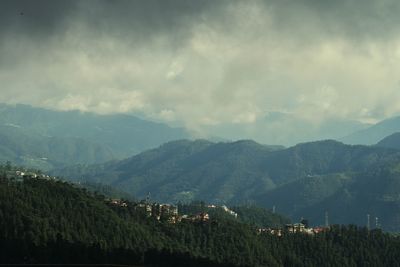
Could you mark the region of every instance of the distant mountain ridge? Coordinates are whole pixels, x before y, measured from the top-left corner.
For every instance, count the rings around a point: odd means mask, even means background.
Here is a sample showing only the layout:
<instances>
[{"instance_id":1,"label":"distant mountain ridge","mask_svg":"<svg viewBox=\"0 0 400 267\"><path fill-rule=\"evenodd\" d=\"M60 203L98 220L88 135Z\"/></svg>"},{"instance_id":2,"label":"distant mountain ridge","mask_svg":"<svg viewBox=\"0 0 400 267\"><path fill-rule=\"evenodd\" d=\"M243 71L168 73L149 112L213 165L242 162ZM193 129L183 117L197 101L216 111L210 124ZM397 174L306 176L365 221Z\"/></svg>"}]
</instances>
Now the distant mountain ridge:
<instances>
[{"instance_id":1,"label":"distant mountain ridge","mask_svg":"<svg viewBox=\"0 0 400 267\"><path fill-rule=\"evenodd\" d=\"M90 166L79 166L60 170L55 174L80 180L105 183L132 193L142 199L150 192L153 199L166 202L189 201L196 199L211 202L232 204L243 203L254 203L268 207L276 206L277 210L297 220L303 215L323 225L323 214L328 208L335 223L354 223L363 224L367 213L381 218L383 227L387 229L399 229L396 223L400 215L395 207L400 205L396 192L400 192L400 151L374 146L353 146L330 140L299 144L289 148L273 148L250 141L241 141L229 143L214 143L202 140L194 141L183 140L165 144L156 149L150 150L125 160Z\"/></svg>"},{"instance_id":2,"label":"distant mountain ridge","mask_svg":"<svg viewBox=\"0 0 400 267\"><path fill-rule=\"evenodd\" d=\"M7 144L4 138L2 142L3 148L3 159L12 160L17 159L15 163L25 164L32 166L28 161L19 159L26 156L38 161L42 158L49 158L50 164L42 162L38 166L46 169L63 165L80 163L87 164L103 162L108 160L125 158L150 148L156 147L165 142L188 137L186 130L179 128L172 128L164 124L147 121L128 115L99 115L92 113L85 113L77 111L56 111L33 107L26 105L14 105L0 104L0 134L6 135L11 143ZM12 128L15 136L9 134ZM75 147L76 152L71 152L72 147ZM57 149L57 156L52 154ZM36 162L33 166L37 166Z\"/></svg>"},{"instance_id":3,"label":"distant mountain ridge","mask_svg":"<svg viewBox=\"0 0 400 267\"><path fill-rule=\"evenodd\" d=\"M396 149L400 149L400 132L396 132L396 133L390 135L386 137L380 141L376 144L377 146L391 148Z\"/></svg>"},{"instance_id":4,"label":"distant mountain ridge","mask_svg":"<svg viewBox=\"0 0 400 267\"><path fill-rule=\"evenodd\" d=\"M15 164L37 168L43 170L47 170L56 167L62 167L71 164L85 163L90 164L104 162L114 158L112 151L108 147L76 137L52 137L40 135L26 130L22 128L10 126L0 126L0 162L12 161Z\"/></svg>"},{"instance_id":5,"label":"distant mountain ridge","mask_svg":"<svg viewBox=\"0 0 400 267\"><path fill-rule=\"evenodd\" d=\"M278 112L270 112L264 116L261 116L251 123L224 123L216 125L207 126L207 131L219 136L224 137L229 140L246 139L250 139L255 140L260 143L269 144L275 144L287 146L291 146L303 142L308 142L317 140L334 139L338 139L370 126L370 124L344 118L326 118L318 123L312 120L299 117L294 114Z\"/></svg>"},{"instance_id":6,"label":"distant mountain ridge","mask_svg":"<svg viewBox=\"0 0 400 267\"><path fill-rule=\"evenodd\" d=\"M367 128L355 132L351 134L339 139L341 141L348 144L355 144L372 145L377 143L384 138L392 134L400 131L400 116L395 117L391 118L378 122L378 123Z\"/></svg>"}]
</instances>

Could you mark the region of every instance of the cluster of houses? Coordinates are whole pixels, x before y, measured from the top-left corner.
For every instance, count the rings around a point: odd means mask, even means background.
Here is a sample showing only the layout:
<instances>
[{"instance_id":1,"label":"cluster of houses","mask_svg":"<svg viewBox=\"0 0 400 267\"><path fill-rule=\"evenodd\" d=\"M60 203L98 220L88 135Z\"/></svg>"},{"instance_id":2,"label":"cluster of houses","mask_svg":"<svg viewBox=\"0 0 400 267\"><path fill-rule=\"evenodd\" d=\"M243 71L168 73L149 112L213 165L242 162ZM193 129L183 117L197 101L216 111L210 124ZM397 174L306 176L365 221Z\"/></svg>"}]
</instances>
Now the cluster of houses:
<instances>
[{"instance_id":1,"label":"cluster of houses","mask_svg":"<svg viewBox=\"0 0 400 267\"><path fill-rule=\"evenodd\" d=\"M8 171L6 174L7 178L12 179L14 179L18 181L23 181L21 180L28 178L26 179L32 178L32 179L36 178L39 179L54 180L55 178L45 174L37 173L36 173L32 171L18 170L14 170L12 171Z\"/></svg>"},{"instance_id":2,"label":"cluster of houses","mask_svg":"<svg viewBox=\"0 0 400 267\"><path fill-rule=\"evenodd\" d=\"M193 222L206 222L210 220L209 214L205 212L201 212L196 214L190 215L178 215L178 207L170 204L160 204L156 203L140 202L141 203L136 203L134 207L136 210L140 210L145 213L147 217L152 217L159 221L162 221L174 224L178 222L184 221ZM320 233L329 229L329 227L308 227L308 220L301 220L300 223L287 224L282 228L258 228L257 231L260 234L270 234L278 236L281 236L285 234L290 234L301 233L313 235ZM111 199L109 203L122 207L127 207L128 203L119 199ZM231 210L225 206L220 206L224 211L237 218L237 213ZM207 205L206 207L211 209L219 207L215 205Z\"/></svg>"},{"instance_id":3,"label":"cluster of houses","mask_svg":"<svg viewBox=\"0 0 400 267\"><path fill-rule=\"evenodd\" d=\"M165 221L173 224L179 222L183 221L200 222L204 222L209 220L209 216L208 213L202 212L197 214L191 215L178 215L178 207L170 204L161 204L155 203L151 204L145 203L139 203L136 207L137 209L141 209L145 211L148 217L152 217L159 221Z\"/></svg>"},{"instance_id":4,"label":"cluster of houses","mask_svg":"<svg viewBox=\"0 0 400 267\"><path fill-rule=\"evenodd\" d=\"M134 203L134 208L139 211L141 211L145 213L147 217L152 217L159 221L162 221L174 224L178 222L184 221L193 222L205 222L209 221L210 217L208 213L204 212L200 212L192 215L178 215L178 207L174 205L168 204L150 203L144 202ZM109 202L110 204L122 207L128 207L128 202L118 199L110 199Z\"/></svg>"},{"instance_id":5,"label":"cluster of houses","mask_svg":"<svg viewBox=\"0 0 400 267\"><path fill-rule=\"evenodd\" d=\"M202 212L197 214L189 216L190 215L184 215L180 217L181 221L185 221L200 222L206 222L210 219L209 214L205 212Z\"/></svg>"},{"instance_id":6,"label":"cluster of houses","mask_svg":"<svg viewBox=\"0 0 400 267\"><path fill-rule=\"evenodd\" d=\"M178 207L170 204L148 203L141 202L134 204L134 208L139 211L141 211L145 213L147 217L152 217L159 221L163 221L168 222L173 224L179 222L183 221L200 222L205 222L209 220L209 214L204 212L192 215L178 215ZM122 207L127 207L128 203L119 199L111 199L109 203Z\"/></svg>"},{"instance_id":7,"label":"cluster of houses","mask_svg":"<svg viewBox=\"0 0 400 267\"><path fill-rule=\"evenodd\" d=\"M329 227L308 227L308 223L304 221L300 222L301 223L286 224L283 229L281 228L259 228L257 233L261 234L265 233L274 235L278 236L282 236L285 233L289 234L302 233L312 235L318 234L325 231L329 230Z\"/></svg>"},{"instance_id":8,"label":"cluster of houses","mask_svg":"<svg viewBox=\"0 0 400 267\"><path fill-rule=\"evenodd\" d=\"M110 203L113 205L122 207L126 207L128 206L127 202L120 199L110 199Z\"/></svg>"}]
</instances>

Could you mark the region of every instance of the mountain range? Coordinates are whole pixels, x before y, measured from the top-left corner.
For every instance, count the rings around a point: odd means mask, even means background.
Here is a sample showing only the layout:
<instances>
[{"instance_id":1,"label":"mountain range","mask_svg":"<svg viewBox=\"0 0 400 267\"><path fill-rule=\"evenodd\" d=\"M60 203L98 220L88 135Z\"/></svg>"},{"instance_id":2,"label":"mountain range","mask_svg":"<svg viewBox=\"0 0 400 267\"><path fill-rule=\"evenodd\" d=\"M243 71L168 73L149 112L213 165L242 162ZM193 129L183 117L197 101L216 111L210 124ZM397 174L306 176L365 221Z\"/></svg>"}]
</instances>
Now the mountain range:
<instances>
[{"instance_id":1,"label":"mountain range","mask_svg":"<svg viewBox=\"0 0 400 267\"><path fill-rule=\"evenodd\" d=\"M0 162L10 161L17 164L49 171L53 169L52 173L72 180L109 185L143 199L150 193L152 198L161 202L189 202L195 200L231 205L253 203L269 208L274 206L276 210L291 217L295 221L304 216L316 224L323 224L325 211L329 213L329 220L334 223L349 223L366 224L367 213L375 224L389 230L399 229L400 185L400 132L400 118L393 118L364 129L346 137L347 143L366 143L374 145L349 145L333 140L317 141L297 144L288 148L277 145L263 145L250 140L230 142L213 142L205 140L190 141L186 140L170 141L189 137L186 130L144 120L128 115L103 115L74 111L65 112L48 110L24 105L13 105L0 104ZM276 114L270 120L279 121L280 115Z\"/></svg>"},{"instance_id":2,"label":"mountain range","mask_svg":"<svg viewBox=\"0 0 400 267\"><path fill-rule=\"evenodd\" d=\"M114 159L121 159L135 154L150 148L156 147L165 142L188 137L189 136L183 128L172 128L164 124L147 121L128 115L104 115L75 111L56 111L33 107L26 105L12 105L0 104L0 159L13 161L14 163L44 169L49 169L77 163L99 163Z\"/></svg>"},{"instance_id":3,"label":"mountain range","mask_svg":"<svg viewBox=\"0 0 400 267\"><path fill-rule=\"evenodd\" d=\"M288 148L261 145L253 141L240 141L228 143L214 143L203 140L191 141L183 140L168 143L124 160L104 164L87 166L82 165L58 170L54 173L80 181L98 182L111 185L133 194L139 198L145 198L149 192L152 198L162 202L182 202L196 200L203 200L214 203L238 204L253 203L269 208L275 206L278 211L296 220L306 217L316 224L323 224L326 210L330 215L332 223L347 223L366 224L366 213L372 218L378 217L378 224L385 229L392 230L399 229L400 215L399 209L400 205L400 150L375 146L348 145L332 140L304 143Z\"/></svg>"},{"instance_id":4,"label":"mountain range","mask_svg":"<svg viewBox=\"0 0 400 267\"><path fill-rule=\"evenodd\" d=\"M0 160L5 161L9 160L16 164L47 170L75 164L92 164L101 163L111 160L119 160L158 146L166 142L186 138L191 138L191 134L185 128L174 128L165 124L148 121L131 115L116 114L112 115L103 115L86 112L74 111L56 111L19 104L15 105L0 104ZM400 118L389 119L372 126L349 120L329 120L320 124L316 124L285 113L273 112L251 124L242 123L224 124L213 126L207 131L213 136L212 140L220 140L240 139L247 137L268 144L288 145L302 141L317 140L327 138L335 138L348 144L374 144L388 135L400 130ZM289 125L291 130L286 130ZM345 135L343 139L338 138Z\"/></svg>"},{"instance_id":5,"label":"mountain range","mask_svg":"<svg viewBox=\"0 0 400 267\"><path fill-rule=\"evenodd\" d=\"M261 143L278 145L291 146L303 142L308 142L317 140L334 139L338 139L352 134L357 131L364 130L372 125L349 119L331 118L327 118L322 121L317 121L299 117L294 114L279 112L271 112L263 116L261 116L254 121L250 122L223 123L207 127L207 131L212 133L216 136L223 137L228 140L250 139Z\"/></svg>"}]
</instances>

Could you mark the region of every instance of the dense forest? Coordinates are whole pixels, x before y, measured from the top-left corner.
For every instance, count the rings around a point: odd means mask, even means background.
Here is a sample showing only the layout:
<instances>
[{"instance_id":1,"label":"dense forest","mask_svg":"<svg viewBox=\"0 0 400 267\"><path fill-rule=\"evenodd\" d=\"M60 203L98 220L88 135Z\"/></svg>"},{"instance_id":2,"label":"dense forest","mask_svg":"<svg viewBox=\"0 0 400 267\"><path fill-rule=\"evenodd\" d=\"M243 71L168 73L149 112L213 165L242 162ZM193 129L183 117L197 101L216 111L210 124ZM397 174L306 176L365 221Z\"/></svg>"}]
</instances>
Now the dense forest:
<instances>
[{"instance_id":1,"label":"dense forest","mask_svg":"<svg viewBox=\"0 0 400 267\"><path fill-rule=\"evenodd\" d=\"M234 214L226 211L227 207L225 206L206 205L203 201L194 201L188 204L180 203L178 205L178 209L182 214L186 214L191 215L200 213L204 212L210 215L211 217L220 221L227 220L239 222L263 228L264 227L281 228L282 226L291 222L290 219L283 216L279 214L276 214L271 211L264 208L252 205L240 206L234 206L230 209Z\"/></svg>"},{"instance_id":2,"label":"dense forest","mask_svg":"<svg viewBox=\"0 0 400 267\"><path fill-rule=\"evenodd\" d=\"M223 143L213 143L205 140L189 141L182 140L168 143L125 160L96 165L81 165L58 170L53 173L76 181L88 181L108 184L143 199L150 191L153 199L162 202L178 202L189 203L194 200L202 200L209 203L224 204L231 206L253 204L269 209L275 206L277 212L287 215L294 221L298 221L302 217L307 218L315 225L324 224L324 214L328 210L331 223L366 225L368 213L372 219L378 218L381 228L387 231L400 232L399 196L400 184L400 150L376 146L352 146L331 140L300 144L286 149L262 145L252 141L242 141Z\"/></svg>"},{"instance_id":3,"label":"dense forest","mask_svg":"<svg viewBox=\"0 0 400 267\"><path fill-rule=\"evenodd\" d=\"M400 266L400 238L377 230L370 231L354 226L332 226L330 230L316 235L296 234L285 234L281 237L269 234L258 234L254 225L238 221L215 217L205 222L192 222L184 221L174 224L159 221L147 216L137 208L137 203L126 201L127 207L111 204L109 200L103 196L61 181L32 178L15 181L6 178L2 175L0 186L0 263L100 263L129 264L151 266L340 266ZM238 214L245 211L238 208ZM247 220L253 216L248 215Z\"/></svg>"}]
</instances>

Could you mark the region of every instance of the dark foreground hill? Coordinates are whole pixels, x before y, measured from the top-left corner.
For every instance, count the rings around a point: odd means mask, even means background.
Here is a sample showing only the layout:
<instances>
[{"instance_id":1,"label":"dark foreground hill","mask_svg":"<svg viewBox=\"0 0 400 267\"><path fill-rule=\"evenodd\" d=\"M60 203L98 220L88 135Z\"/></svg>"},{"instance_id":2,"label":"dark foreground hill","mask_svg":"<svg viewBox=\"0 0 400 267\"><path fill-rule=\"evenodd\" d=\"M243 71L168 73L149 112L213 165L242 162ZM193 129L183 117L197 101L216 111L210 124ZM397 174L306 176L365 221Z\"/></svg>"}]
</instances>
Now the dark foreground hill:
<instances>
[{"instance_id":1,"label":"dark foreground hill","mask_svg":"<svg viewBox=\"0 0 400 267\"><path fill-rule=\"evenodd\" d=\"M352 146L329 140L302 144L286 149L261 145L251 141L241 141L230 143L215 143L200 141L179 141L168 143L156 149L150 150L128 159L101 165L81 166L61 170L56 173L77 180L86 180L108 184L132 193L142 199L150 192L155 200L171 202L201 199L209 202L234 204L241 203L256 203L268 208L275 206L277 210L290 216L295 220L299 220L301 216L310 218L316 224L323 224L325 211L331 213L330 219L336 223L354 223L365 225L367 213L372 218L378 217L381 226L389 230L398 230L400 213L397 208L400 204L400 199L397 194L400 190L400 152L393 149L364 146Z\"/></svg>"},{"instance_id":2,"label":"dark foreground hill","mask_svg":"<svg viewBox=\"0 0 400 267\"><path fill-rule=\"evenodd\" d=\"M0 263L5 264L115 264L157 266L344 266L399 266L400 239L379 230L368 231L364 228L331 226L331 229L314 236L302 234L285 234L280 237L268 234L257 234L254 227L231 220L212 220L200 223L186 222L171 224L148 218L134 208L133 203L129 202L127 208L110 204L101 196L92 194L62 182L33 179L17 182L8 180L1 176L0 183Z\"/></svg>"}]
</instances>

